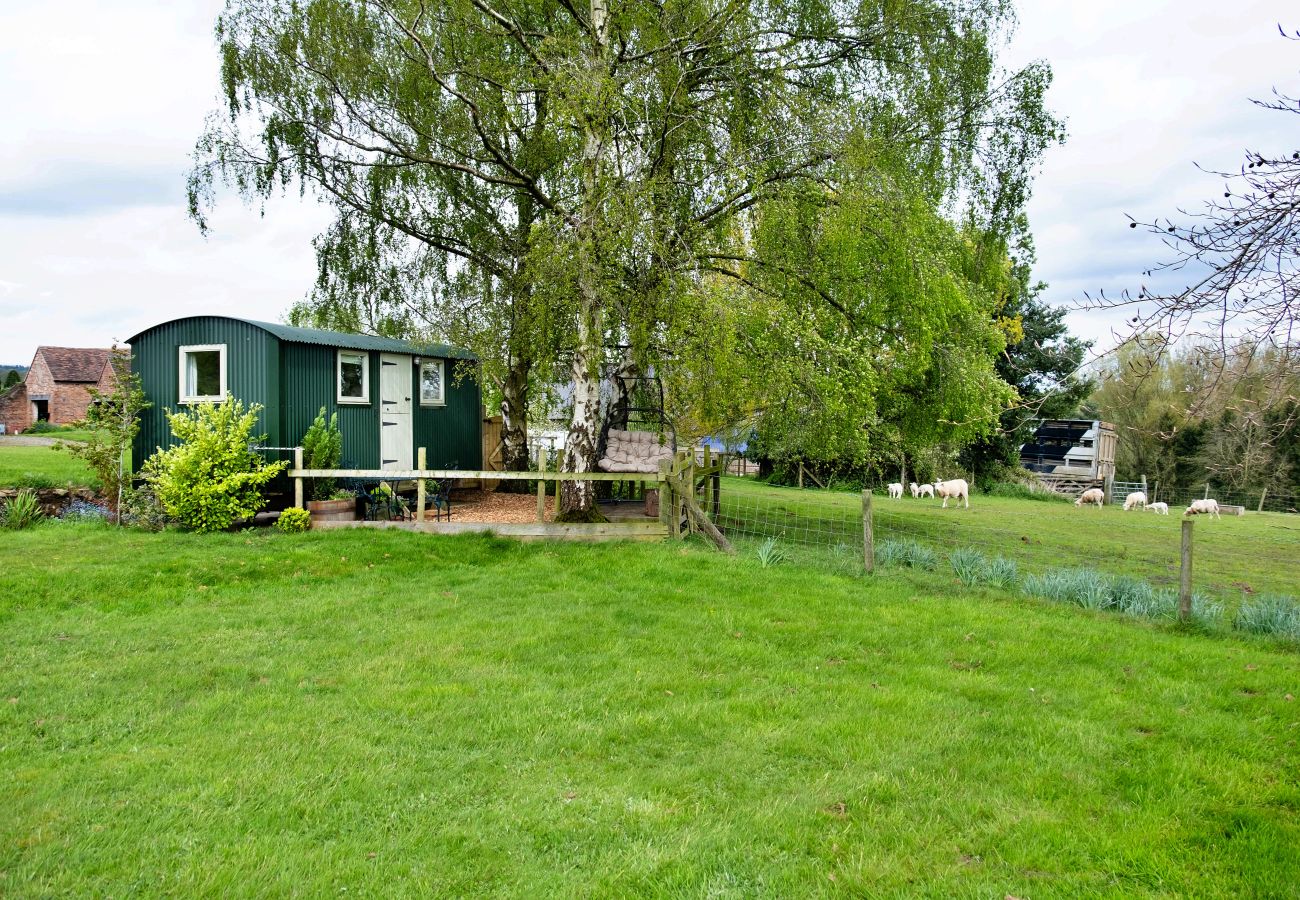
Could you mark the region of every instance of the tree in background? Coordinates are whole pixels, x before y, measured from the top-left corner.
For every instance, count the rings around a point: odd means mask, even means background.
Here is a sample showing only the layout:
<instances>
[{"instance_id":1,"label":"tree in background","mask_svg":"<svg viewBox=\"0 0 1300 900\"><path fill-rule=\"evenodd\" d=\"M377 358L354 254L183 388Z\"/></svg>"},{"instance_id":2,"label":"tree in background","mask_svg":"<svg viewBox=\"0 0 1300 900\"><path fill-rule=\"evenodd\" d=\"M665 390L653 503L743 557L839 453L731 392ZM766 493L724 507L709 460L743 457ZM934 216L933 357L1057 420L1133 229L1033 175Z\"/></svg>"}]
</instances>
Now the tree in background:
<instances>
[{"instance_id":1,"label":"tree in background","mask_svg":"<svg viewBox=\"0 0 1300 900\"><path fill-rule=\"evenodd\" d=\"M95 476L113 512L115 520L120 524L124 493L130 488L131 468L129 456L134 439L139 429L139 416L153 405L147 401L140 376L131 371L131 355L114 350L109 357L113 373L111 390L105 393L90 387L91 402L84 417L76 426L89 432L83 442L57 443L56 447L84 460Z\"/></svg>"},{"instance_id":2,"label":"tree in background","mask_svg":"<svg viewBox=\"0 0 1300 900\"><path fill-rule=\"evenodd\" d=\"M1003 241L983 241L975 258L985 263L971 275L997 292L997 321L1006 334L1007 345L994 364L998 376L1015 390L1018 399L1001 413L996 430L963 448L960 457L962 469L975 472L976 481L983 484L996 479L1005 468L1019 466L1019 447L1031 438L1037 420L1073 417L1096 384L1078 374L1090 344L1069 335L1064 319L1067 309L1050 306L1040 298L1046 284L1032 280L1034 250L1026 229L1013 255L1008 255Z\"/></svg>"},{"instance_id":3,"label":"tree in background","mask_svg":"<svg viewBox=\"0 0 1300 900\"><path fill-rule=\"evenodd\" d=\"M1133 220L1129 225L1160 236L1171 253L1171 258L1143 274L1180 273L1188 279L1183 289L1166 291L1144 285L1137 293L1087 298L1082 305L1091 309L1125 310L1133 335L1163 334L1171 348L1180 337L1199 347L1198 356L1220 376L1241 375L1242 349L1249 346L1265 356L1276 349L1291 363L1298 358L1300 314L1300 146L1261 151L1249 150L1238 171L1205 170L1225 182L1221 198L1207 200L1197 212L1180 211L1177 221L1166 216L1146 221ZM1272 99L1251 101L1258 107L1287 116L1300 115L1300 99L1275 90ZM1282 32L1284 38L1300 41L1300 32L1290 35Z\"/></svg>"},{"instance_id":4,"label":"tree in background","mask_svg":"<svg viewBox=\"0 0 1300 900\"><path fill-rule=\"evenodd\" d=\"M10 369L4 380L2 389L6 390L18 384L23 380L22 377L16 369Z\"/></svg>"},{"instance_id":5,"label":"tree in background","mask_svg":"<svg viewBox=\"0 0 1300 900\"><path fill-rule=\"evenodd\" d=\"M751 291L750 270L789 279L761 258L774 246L751 238L769 203L798 204L830 179L855 133L886 145L922 179L921 198L935 209L961 198L992 228L1012 220L1027 195L1029 174L1057 126L1041 105L1049 74L1041 63L1009 74L996 67L994 46L1011 20L1011 6L999 0L766 4L690 2L669 7L645 0L545 1L509 8L483 0L436 9L404 0L231 1L218 25L227 108L201 138L191 190L192 210L201 223L216 181L224 178L250 197L264 197L295 183L333 204L339 219L316 246L328 286L315 301L338 304L347 287L360 288L372 322L395 328L430 307L416 291L434 290L454 315L428 317L438 330L459 319L493 340L486 369L529 382L561 370L570 387L571 415L563 468L574 473L595 468L603 411L601 381L607 371L664 370L682 358L684 296L710 291L715 274ZM594 511L590 482L564 482L562 513L579 519ZM960 340L931 378L959 378L975 370ZM813 326L776 318L787 351ZM852 334L835 339L864 355L871 333ZM835 275L821 268L796 274L809 287ZM835 289L806 293L834 307ZM977 377L971 390L1003 390Z\"/></svg>"}]
</instances>

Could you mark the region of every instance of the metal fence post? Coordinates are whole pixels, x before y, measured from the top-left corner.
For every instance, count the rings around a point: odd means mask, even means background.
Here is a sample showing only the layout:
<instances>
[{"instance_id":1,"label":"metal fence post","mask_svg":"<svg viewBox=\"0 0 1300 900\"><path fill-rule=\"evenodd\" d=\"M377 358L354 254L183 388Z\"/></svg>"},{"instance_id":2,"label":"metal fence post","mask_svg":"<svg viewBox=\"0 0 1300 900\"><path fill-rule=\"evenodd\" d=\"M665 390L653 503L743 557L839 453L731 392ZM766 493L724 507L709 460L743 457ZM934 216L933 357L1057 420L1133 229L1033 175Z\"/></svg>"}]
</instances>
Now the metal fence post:
<instances>
[{"instance_id":1,"label":"metal fence post","mask_svg":"<svg viewBox=\"0 0 1300 900\"><path fill-rule=\"evenodd\" d=\"M864 566L866 574L872 574L874 570L874 544L872 510L872 492L865 489L862 493L862 517Z\"/></svg>"},{"instance_id":2,"label":"metal fence post","mask_svg":"<svg viewBox=\"0 0 1300 900\"><path fill-rule=\"evenodd\" d=\"M1257 509L1257 511L1262 513L1264 506L1265 499L1267 494L1267 488L1265 488L1261 491L1261 495Z\"/></svg>"},{"instance_id":3,"label":"metal fence post","mask_svg":"<svg viewBox=\"0 0 1300 900\"><path fill-rule=\"evenodd\" d=\"M1181 553L1180 576L1179 607L1178 617L1181 622L1186 622L1190 619L1192 606L1192 558L1193 536L1193 519L1187 518L1182 521L1181 536Z\"/></svg>"}]
</instances>

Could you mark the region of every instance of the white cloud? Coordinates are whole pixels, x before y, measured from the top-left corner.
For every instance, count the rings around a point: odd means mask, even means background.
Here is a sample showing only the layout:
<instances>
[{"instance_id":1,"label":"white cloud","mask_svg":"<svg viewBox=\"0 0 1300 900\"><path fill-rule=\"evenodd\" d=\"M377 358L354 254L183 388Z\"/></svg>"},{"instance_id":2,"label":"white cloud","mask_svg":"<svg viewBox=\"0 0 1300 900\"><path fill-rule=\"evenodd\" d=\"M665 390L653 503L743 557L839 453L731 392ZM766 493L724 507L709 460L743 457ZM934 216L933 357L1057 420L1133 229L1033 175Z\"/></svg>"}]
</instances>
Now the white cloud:
<instances>
[{"instance_id":1,"label":"white cloud","mask_svg":"<svg viewBox=\"0 0 1300 900\"><path fill-rule=\"evenodd\" d=\"M230 198L218 206L206 241L184 215L184 181L194 140L217 100L219 63L212 31L222 0L161 4L137 0L74 0L57 4L9 4L0 15L0 118L6 128L0 147L0 310L8 327L0 331L0 362L27 361L38 343L102 345L169 317L213 310L273 320L310 288L315 272L310 240L328 218L320 208L292 197L270 203L264 218ZM1038 276L1052 284L1048 297L1061 302L1104 287L1108 293L1141 284L1141 272L1165 258L1158 240L1127 228L1124 214L1159 216L1213 195L1219 185L1195 169L1192 161L1234 168L1244 149L1296 144L1290 123L1248 104L1278 84L1299 93L1300 46L1277 36L1276 24L1300 27L1294 2L1020 0L1020 28L1008 51L1013 62L1045 57L1057 73L1049 102L1069 121L1070 141L1049 152L1029 210L1039 249ZM1116 315L1071 314L1077 332L1105 341Z\"/></svg>"}]
</instances>

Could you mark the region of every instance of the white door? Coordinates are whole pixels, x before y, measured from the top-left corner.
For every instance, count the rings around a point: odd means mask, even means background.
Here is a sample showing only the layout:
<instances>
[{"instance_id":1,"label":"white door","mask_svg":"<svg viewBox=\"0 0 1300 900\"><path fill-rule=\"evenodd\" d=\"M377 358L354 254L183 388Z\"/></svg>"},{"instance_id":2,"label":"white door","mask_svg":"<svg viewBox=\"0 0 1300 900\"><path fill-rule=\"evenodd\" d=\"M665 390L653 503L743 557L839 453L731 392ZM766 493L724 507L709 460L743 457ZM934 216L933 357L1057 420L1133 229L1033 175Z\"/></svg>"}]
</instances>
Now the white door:
<instances>
[{"instance_id":1,"label":"white door","mask_svg":"<svg viewBox=\"0 0 1300 900\"><path fill-rule=\"evenodd\" d=\"M409 470L413 468L412 398L414 379L412 358L406 355L380 354L380 442L381 470Z\"/></svg>"}]
</instances>

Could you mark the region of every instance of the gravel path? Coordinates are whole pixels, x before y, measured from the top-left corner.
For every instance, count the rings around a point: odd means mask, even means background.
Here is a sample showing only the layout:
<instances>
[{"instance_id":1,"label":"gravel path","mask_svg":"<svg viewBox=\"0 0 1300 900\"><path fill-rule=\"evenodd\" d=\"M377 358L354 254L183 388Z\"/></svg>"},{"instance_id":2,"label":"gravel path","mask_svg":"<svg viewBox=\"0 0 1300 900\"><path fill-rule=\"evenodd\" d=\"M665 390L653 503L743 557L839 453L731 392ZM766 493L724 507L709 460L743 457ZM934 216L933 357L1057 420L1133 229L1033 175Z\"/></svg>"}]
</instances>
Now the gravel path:
<instances>
[{"instance_id":1,"label":"gravel path","mask_svg":"<svg viewBox=\"0 0 1300 900\"><path fill-rule=\"evenodd\" d=\"M67 441L59 438L34 435L0 435L0 447L36 447L53 446L56 442L75 443L81 443L77 441Z\"/></svg>"}]
</instances>

